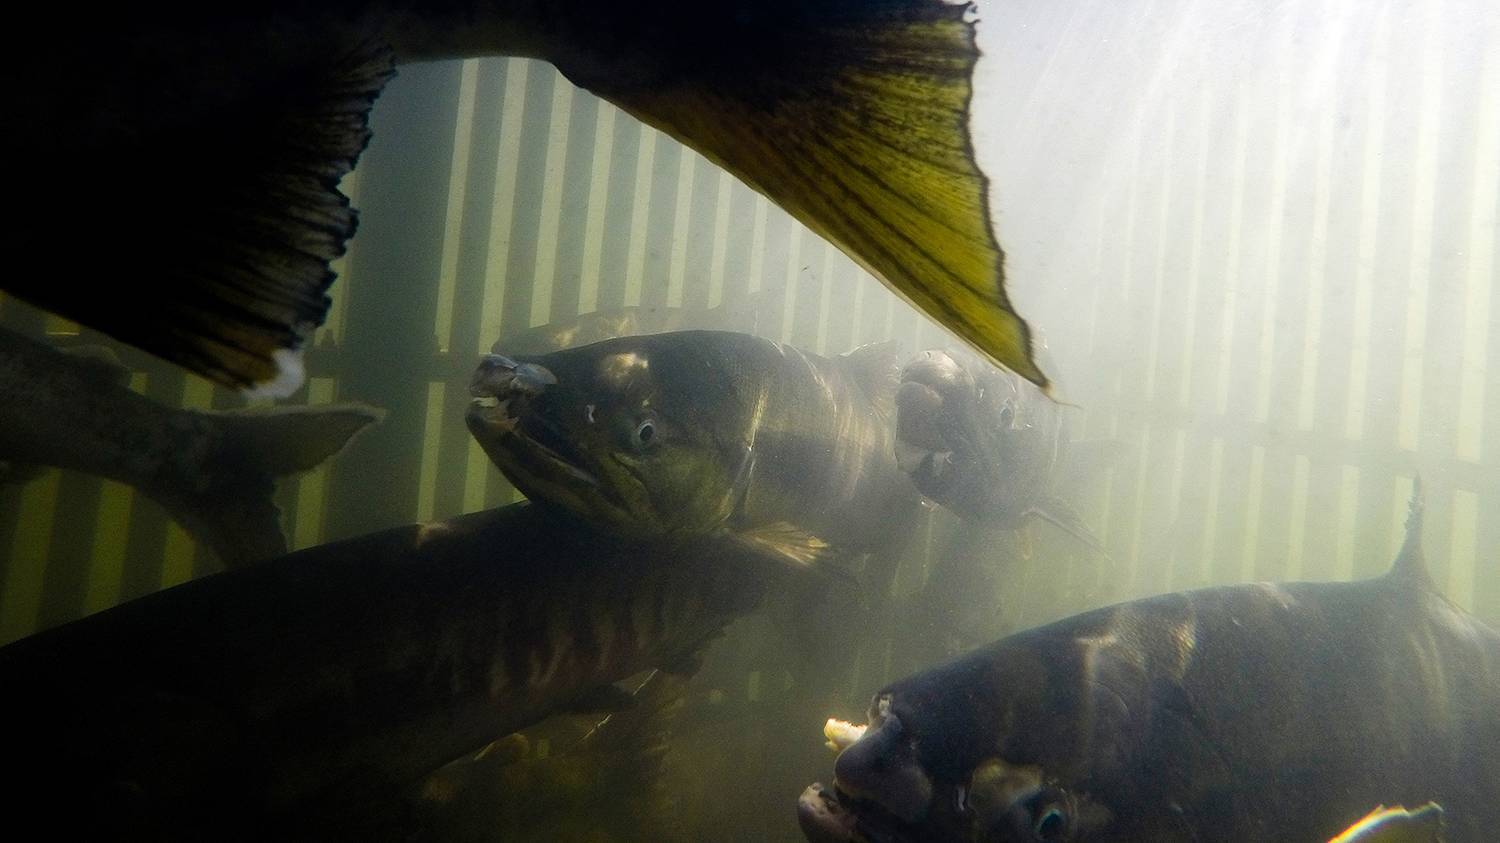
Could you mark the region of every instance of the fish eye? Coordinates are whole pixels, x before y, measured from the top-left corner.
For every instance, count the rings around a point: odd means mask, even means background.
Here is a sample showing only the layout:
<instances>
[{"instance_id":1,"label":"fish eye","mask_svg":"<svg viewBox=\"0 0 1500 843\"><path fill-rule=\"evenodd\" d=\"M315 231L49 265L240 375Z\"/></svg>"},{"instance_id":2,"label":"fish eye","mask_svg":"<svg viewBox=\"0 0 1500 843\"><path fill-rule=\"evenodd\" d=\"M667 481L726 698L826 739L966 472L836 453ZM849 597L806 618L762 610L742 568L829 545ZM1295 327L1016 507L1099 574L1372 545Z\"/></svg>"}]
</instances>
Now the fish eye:
<instances>
[{"instance_id":1,"label":"fish eye","mask_svg":"<svg viewBox=\"0 0 1500 843\"><path fill-rule=\"evenodd\" d=\"M1067 828L1067 816L1060 808L1053 806L1041 813L1035 821L1034 830L1039 840L1050 841L1061 840Z\"/></svg>"},{"instance_id":2,"label":"fish eye","mask_svg":"<svg viewBox=\"0 0 1500 843\"><path fill-rule=\"evenodd\" d=\"M636 429L635 435L636 444L640 446L647 446L655 439L655 428L654 423L648 419L641 422Z\"/></svg>"}]
</instances>

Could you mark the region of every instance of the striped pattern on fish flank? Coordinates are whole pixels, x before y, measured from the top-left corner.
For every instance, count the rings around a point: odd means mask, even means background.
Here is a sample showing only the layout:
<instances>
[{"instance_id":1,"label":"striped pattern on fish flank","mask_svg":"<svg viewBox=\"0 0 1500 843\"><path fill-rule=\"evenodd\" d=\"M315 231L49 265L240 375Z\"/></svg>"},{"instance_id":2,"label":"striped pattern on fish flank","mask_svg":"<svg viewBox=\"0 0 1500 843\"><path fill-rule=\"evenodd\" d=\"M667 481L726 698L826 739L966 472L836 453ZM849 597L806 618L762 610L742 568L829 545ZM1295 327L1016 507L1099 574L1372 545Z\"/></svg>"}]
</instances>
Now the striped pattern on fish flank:
<instances>
[{"instance_id":1,"label":"striped pattern on fish flank","mask_svg":"<svg viewBox=\"0 0 1500 843\"><path fill-rule=\"evenodd\" d=\"M539 702L567 695L572 688L585 688L618 665L649 666L657 660L673 661L688 654L719 627L738 600L724 600L745 576L730 560L719 574L692 559L679 566L669 564L644 571L581 573L567 590L537 595L515 594L494 614L495 646L489 655L490 696L498 703L509 697ZM659 552L666 561L680 554L691 555L695 549L685 545L664 545Z\"/></svg>"},{"instance_id":2,"label":"striped pattern on fish flank","mask_svg":"<svg viewBox=\"0 0 1500 843\"><path fill-rule=\"evenodd\" d=\"M915 508L916 496L894 462L892 435L887 422L893 415L895 348L868 347L837 358L820 357L790 346L778 345L779 354L769 360L774 370L763 373L769 382L764 410L756 416L760 424L751 432L756 454L755 476L746 497L746 520L752 523L795 522L834 543L855 547L876 547L885 544L881 527L894 514Z\"/></svg>"},{"instance_id":3,"label":"striped pattern on fish flank","mask_svg":"<svg viewBox=\"0 0 1500 843\"><path fill-rule=\"evenodd\" d=\"M593 693L647 669L680 666L731 620L755 609L785 568L734 539L701 537L686 541L633 544L594 534L554 512L522 504L446 521L444 529L404 528L316 548L232 573L201 579L0 649L0 673L18 718L33 728L15 735L8 750L17 763L37 771L38 792L21 789L30 811L57 816L59 801L114 791L112 782L136 782L143 815L172 827L167 837L196 837L232 812L246 820L237 834L258 839L312 822L342 838L353 828L378 827L414 781L440 766L551 715L575 709ZM203 739L183 743L181 729L193 728Z\"/></svg>"}]
</instances>

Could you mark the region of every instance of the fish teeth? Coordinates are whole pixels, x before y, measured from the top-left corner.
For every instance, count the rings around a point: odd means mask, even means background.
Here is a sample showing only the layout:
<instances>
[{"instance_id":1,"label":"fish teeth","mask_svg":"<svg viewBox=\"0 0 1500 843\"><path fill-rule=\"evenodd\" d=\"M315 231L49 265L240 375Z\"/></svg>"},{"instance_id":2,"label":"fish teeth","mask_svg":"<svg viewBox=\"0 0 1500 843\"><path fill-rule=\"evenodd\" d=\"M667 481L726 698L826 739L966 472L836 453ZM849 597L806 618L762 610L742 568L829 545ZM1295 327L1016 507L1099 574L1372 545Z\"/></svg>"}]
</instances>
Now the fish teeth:
<instances>
[{"instance_id":1,"label":"fish teeth","mask_svg":"<svg viewBox=\"0 0 1500 843\"><path fill-rule=\"evenodd\" d=\"M493 432L513 432L518 428L519 418L511 411L511 400L491 395L482 395L474 397L471 401L471 407L486 410L483 417Z\"/></svg>"}]
</instances>

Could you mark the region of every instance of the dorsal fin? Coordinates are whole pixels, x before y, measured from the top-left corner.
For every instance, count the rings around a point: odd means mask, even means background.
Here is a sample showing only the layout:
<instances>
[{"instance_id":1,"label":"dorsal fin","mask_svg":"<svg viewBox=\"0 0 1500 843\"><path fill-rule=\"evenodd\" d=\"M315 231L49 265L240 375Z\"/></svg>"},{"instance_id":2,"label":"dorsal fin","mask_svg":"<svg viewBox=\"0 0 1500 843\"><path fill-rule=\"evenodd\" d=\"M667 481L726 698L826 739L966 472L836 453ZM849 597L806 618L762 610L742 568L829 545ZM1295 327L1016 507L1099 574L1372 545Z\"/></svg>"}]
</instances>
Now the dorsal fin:
<instances>
[{"instance_id":1,"label":"dorsal fin","mask_svg":"<svg viewBox=\"0 0 1500 843\"><path fill-rule=\"evenodd\" d=\"M1401 549L1387 576L1388 578L1429 589L1433 586L1427 571L1422 545L1422 531L1425 503L1422 493L1420 474L1413 478L1413 486L1405 528L1405 538Z\"/></svg>"}]
</instances>

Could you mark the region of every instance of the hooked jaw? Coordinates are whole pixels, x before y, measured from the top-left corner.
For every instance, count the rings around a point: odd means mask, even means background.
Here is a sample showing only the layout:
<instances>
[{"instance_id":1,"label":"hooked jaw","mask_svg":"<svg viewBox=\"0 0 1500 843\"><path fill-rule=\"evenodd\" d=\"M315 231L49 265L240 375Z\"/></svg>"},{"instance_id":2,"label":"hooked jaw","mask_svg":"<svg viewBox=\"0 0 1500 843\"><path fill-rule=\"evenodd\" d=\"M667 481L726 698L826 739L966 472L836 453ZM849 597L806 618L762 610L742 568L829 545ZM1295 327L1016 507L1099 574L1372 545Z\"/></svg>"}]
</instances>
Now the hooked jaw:
<instances>
[{"instance_id":1,"label":"hooked jaw","mask_svg":"<svg viewBox=\"0 0 1500 843\"><path fill-rule=\"evenodd\" d=\"M798 801L798 817L803 833L811 843L845 843L860 840L857 815L842 804L834 791L819 783L815 783L804 790Z\"/></svg>"},{"instance_id":2,"label":"hooked jaw","mask_svg":"<svg viewBox=\"0 0 1500 843\"><path fill-rule=\"evenodd\" d=\"M471 406L476 409L500 409L514 399L533 397L540 394L546 387L557 384L557 380L551 371L537 364L518 362L498 354L485 354L471 379L468 391L473 398ZM491 414L507 416L513 428L514 417L507 413Z\"/></svg>"},{"instance_id":3,"label":"hooked jaw","mask_svg":"<svg viewBox=\"0 0 1500 843\"><path fill-rule=\"evenodd\" d=\"M973 402L975 386L972 376L944 352L928 351L902 369L897 399L895 452L898 466L910 476L923 494L941 502L950 491L955 481L953 467L959 451L963 450L962 432L954 428L954 416L958 408Z\"/></svg>"},{"instance_id":4,"label":"hooked jaw","mask_svg":"<svg viewBox=\"0 0 1500 843\"><path fill-rule=\"evenodd\" d=\"M516 488L534 502L553 505L619 533L636 534L644 520L638 498L629 494L632 475L607 440L607 426L598 419L586 378L573 377L570 370L561 367L562 379L542 363L520 361L497 354L484 354L468 385L472 400L466 416L468 429L492 462Z\"/></svg>"},{"instance_id":5,"label":"hooked jaw","mask_svg":"<svg viewBox=\"0 0 1500 843\"><path fill-rule=\"evenodd\" d=\"M519 418L516 411L522 403L539 395L547 388L556 384L557 379L550 370L537 364L518 362L498 354L485 354L470 380L469 391L472 398L468 418L471 431L483 441L481 433L485 431L495 434L516 433Z\"/></svg>"},{"instance_id":6,"label":"hooked jaw","mask_svg":"<svg viewBox=\"0 0 1500 843\"><path fill-rule=\"evenodd\" d=\"M547 426L524 422L528 405L558 383L556 375L540 364L519 362L498 354L485 354L470 380L469 391L472 398L466 421L471 433L498 467L517 485L535 486L529 481L557 477L567 478L568 482L597 487L598 479L577 462L575 451L555 435L545 436Z\"/></svg>"},{"instance_id":7,"label":"hooked jaw","mask_svg":"<svg viewBox=\"0 0 1500 843\"><path fill-rule=\"evenodd\" d=\"M799 825L811 843L912 843L916 841L964 841L975 839L1002 841L1059 841L1083 839L1110 826L1113 817L1105 807L1050 781L1040 766L1006 762L996 755L982 760L954 781L941 775L935 780L918 758L916 734L892 709L889 695L878 696L868 729L850 743L859 730L834 720L824 729L831 746L844 748L835 763L833 787L815 784L804 790L798 802Z\"/></svg>"},{"instance_id":8,"label":"hooked jaw","mask_svg":"<svg viewBox=\"0 0 1500 843\"><path fill-rule=\"evenodd\" d=\"M888 697L877 701L879 712L862 737L847 746L837 757L833 789L816 783L805 790L798 802L799 820L805 835L815 843L866 841L873 843L914 839L913 829L926 818L934 793L934 784L916 757L914 742L897 715L890 713Z\"/></svg>"},{"instance_id":9,"label":"hooked jaw","mask_svg":"<svg viewBox=\"0 0 1500 843\"><path fill-rule=\"evenodd\" d=\"M883 716L862 737L840 753L835 764L835 786L842 792L856 799L874 802L902 821L910 823L918 822L924 817L932 797L932 783L915 756L915 748L899 717L885 712L888 703L882 699Z\"/></svg>"}]
</instances>

